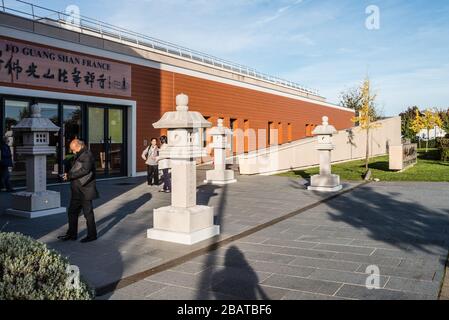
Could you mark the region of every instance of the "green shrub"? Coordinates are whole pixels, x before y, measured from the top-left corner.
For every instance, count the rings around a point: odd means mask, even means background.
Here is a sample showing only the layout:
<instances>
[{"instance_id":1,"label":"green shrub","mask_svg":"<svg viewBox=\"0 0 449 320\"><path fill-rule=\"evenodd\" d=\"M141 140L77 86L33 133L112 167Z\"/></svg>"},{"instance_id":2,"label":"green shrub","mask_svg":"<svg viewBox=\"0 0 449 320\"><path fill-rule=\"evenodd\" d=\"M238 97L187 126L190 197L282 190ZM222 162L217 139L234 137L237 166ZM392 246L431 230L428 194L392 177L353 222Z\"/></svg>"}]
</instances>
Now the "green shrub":
<instances>
[{"instance_id":1,"label":"green shrub","mask_svg":"<svg viewBox=\"0 0 449 320\"><path fill-rule=\"evenodd\" d=\"M438 148L442 149L445 148L449 148L449 138L439 138L438 141Z\"/></svg>"},{"instance_id":2,"label":"green shrub","mask_svg":"<svg viewBox=\"0 0 449 320\"><path fill-rule=\"evenodd\" d=\"M83 281L79 280L79 286L68 285L69 275L67 271L70 265L69 262L54 250L49 250L46 245L31 238L17 233L0 233L0 300L85 300L92 299L93 293Z\"/></svg>"},{"instance_id":3,"label":"green shrub","mask_svg":"<svg viewBox=\"0 0 449 320\"><path fill-rule=\"evenodd\" d=\"M433 140L429 140L428 143L428 148L437 148L437 140L435 139L431 139ZM423 145L426 145L426 142L423 142Z\"/></svg>"},{"instance_id":4,"label":"green shrub","mask_svg":"<svg viewBox=\"0 0 449 320\"><path fill-rule=\"evenodd\" d=\"M449 161L449 147L446 147L441 149L441 160L444 161Z\"/></svg>"}]
</instances>

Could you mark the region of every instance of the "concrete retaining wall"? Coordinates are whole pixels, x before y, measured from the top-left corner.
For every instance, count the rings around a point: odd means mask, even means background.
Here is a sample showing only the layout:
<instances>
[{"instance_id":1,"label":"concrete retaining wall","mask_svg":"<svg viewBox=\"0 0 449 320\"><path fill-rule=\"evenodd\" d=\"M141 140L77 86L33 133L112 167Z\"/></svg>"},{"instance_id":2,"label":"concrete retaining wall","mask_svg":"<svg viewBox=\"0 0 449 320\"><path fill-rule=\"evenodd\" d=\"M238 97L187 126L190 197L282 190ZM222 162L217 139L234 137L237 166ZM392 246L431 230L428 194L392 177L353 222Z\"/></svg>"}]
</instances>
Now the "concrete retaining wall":
<instances>
[{"instance_id":1,"label":"concrete retaining wall","mask_svg":"<svg viewBox=\"0 0 449 320\"><path fill-rule=\"evenodd\" d=\"M300 169L316 166L319 164L319 157L316 148L318 138L314 137L296 141L291 143L275 146L254 152L238 156L238 160L241 174L249 175L256 174L274 174L291 170ZM359 127L355 127L350 129L340 131L332 137L335 149L332 153L332 162L343 162L365 158L366 150L366 132ZM401 144L401 117L395 117L379 121L380 127L371 130L370 137L370 152L371 156L376 156L388 154L388 147ZM332 124L332 118L329 123Z\"/></svg>"}]
</instances>

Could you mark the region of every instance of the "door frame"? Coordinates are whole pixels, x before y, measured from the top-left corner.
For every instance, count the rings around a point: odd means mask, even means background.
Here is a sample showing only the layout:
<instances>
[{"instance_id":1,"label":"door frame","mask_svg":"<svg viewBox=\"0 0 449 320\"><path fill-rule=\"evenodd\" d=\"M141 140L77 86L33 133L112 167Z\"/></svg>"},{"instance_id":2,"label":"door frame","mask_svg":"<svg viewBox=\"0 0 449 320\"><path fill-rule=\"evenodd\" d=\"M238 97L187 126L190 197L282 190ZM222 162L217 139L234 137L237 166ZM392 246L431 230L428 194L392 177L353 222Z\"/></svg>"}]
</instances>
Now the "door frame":
<instances>
[{"instance_id":1,"label":"door frame","mask_svg":"<svg viewBox=\"0 0 449 320\"><path fill-rule=\"evenodd\" d=\"M86 110L83 114L83 120L85 124L84 129L84 139L87 145L90 145L89 138L89 109L92 108L104 109L103 126L103 141L105 156L105 169L103 175L98 175L98 177L103 178L112 178L117 176L115 175L109 175L110 153L110 142L105 142L109 140L110 136L109 129L109 110L121 110L123 118L122 121L122 136L123 138L121 154L122 161L119 176L125 176L128 174L126 173L128 166L128 160L126 156L126 152L128 144L127 134L128 128L127 129L128 123L127 116L126 107L122 106L111 105L94 103L85 103L85 110Z\"/></svg>"},{"instance_id":2,"label":"door frame","mask_svg":"<svg viewBox=\"0 0 449 320\"><path fill-rule=\"evenodd\" d=\"M137 150L136 152L137 126L137 102L133 100L85 95L50 91L0 86L0 99L2 108L0 112L4 113L4 99L14 99L28 101L31 103L36 99L49 100L56 100L68 104L82 104L83 112L83 123L86 123L84 118L86 115L85 104L96 104L103 105L120 106L125 108L124 118L126 122L127 131L124 137L127 141L127 146L125 151L127 168L125 168L125 175L131 177L138 176L136 161ZM4 114L1 114L0 129L3 130L4 121ZM82 131L83 139L85 136L86 132ZM84 126L84 131L86 126Z\"/></svg>"}]
</instances>

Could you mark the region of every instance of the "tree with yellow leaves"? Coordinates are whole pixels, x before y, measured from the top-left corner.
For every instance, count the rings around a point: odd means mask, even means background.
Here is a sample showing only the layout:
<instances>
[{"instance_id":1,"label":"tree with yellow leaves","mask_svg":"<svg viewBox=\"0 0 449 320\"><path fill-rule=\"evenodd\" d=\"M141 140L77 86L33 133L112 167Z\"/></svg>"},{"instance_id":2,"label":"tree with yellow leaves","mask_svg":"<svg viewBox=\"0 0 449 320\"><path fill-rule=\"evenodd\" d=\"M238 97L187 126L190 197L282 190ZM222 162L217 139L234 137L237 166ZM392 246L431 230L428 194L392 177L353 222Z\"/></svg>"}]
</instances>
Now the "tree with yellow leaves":
<instances>
[{"instance_id":1,"label":"tree with yellow leaves","mask_svg":"<svg viewBox=\"0 0 449 320\"><path fill-rule=\"evenodd\" d=\"M423 117L421 114L421 113L418 108L415 111L415 116L413 120L410 125L410 129L416 134L417 134L426 127L424 127ZM421 147L421 146L422 145L418 146ZM420 138L419 141L420 143Z\"/></svg>"},{"instance_id":2,"label":"tree with yellow leaves","mask_svg":"<svg viewBox=\"0 0 449 320\"><path fill-rule=\"evenodd\" d=\"M367 78L362 85L361 90L362 101L361 102L361 108L359 111L357 116L352 119L353 123L358 123L361 129L366 131L366 158L365 165L366 169L365 178L369 175L369 169L370 153L369 144L370 130L380 127L380 124L374 122L373 114L376 113L372 111L375 109L374 102L377 95L371 95L370 88L370 80Z\"/></svg>"},{"instance_id":3,"label":"tree with yellow leaves","mask_svg":"<svg viewBox=\"0 0 449 320\"><path fill-rule=\"evenodd\" d=\"M425 129L427 130L426 153L428 152L428 146L429 142L430 130L434 129L436 126L441 127L443 123L438 113L431 109L427 109L424 113L420 113L417 109L415 117L411 124L411 129L418 134L421 130Z\"/></svg>"}]
</instances>

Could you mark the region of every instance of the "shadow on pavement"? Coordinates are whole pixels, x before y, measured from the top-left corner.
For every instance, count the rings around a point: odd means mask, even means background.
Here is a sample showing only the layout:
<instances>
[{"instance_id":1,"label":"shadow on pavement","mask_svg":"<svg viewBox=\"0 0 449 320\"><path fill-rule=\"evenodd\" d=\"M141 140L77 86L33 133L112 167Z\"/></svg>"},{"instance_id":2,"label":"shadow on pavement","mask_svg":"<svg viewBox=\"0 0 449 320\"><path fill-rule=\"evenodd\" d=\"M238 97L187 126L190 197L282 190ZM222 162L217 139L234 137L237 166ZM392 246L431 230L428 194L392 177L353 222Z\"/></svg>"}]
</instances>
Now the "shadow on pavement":
<instances>
[{"instance_id":1,"label":"shadow on pavement","mask_svg":"<svg viewBox=\"0 0 449 320\"><path fill-rule=\"evenodd\" d=\"M441 199L436 199L431 201L441 201L441 204L433 203L433 208L441 206L441 210L430 209L417 201L400 200L401 194L393 192L389 192L387 188L379 188L375 185L366 185L353 191L336 201L331 201L327 203L330 209L327 213L332 220L342 222L359 230L364 230L371 240L381 241L405 252L419 251L423 254L446 256L449 245L449 214L443 208L449 205ZM334 236L339 235L344 238L344 231L335 231ZM440 261L445 264L445 258Z\"/></svg>"},{"instance_id":2,"label":"shadow on pavement","mask_svg":"<svg viewBox=\"0 0 449 320\"><path fill-rule=\"evenodd\" d=\"M112 214L105 217L97 221L98 237L100 238L118 224L129 215L133 214L141 207L147 203L153 198L151 193L142 194L142 195L136 199L125 203ZM86 234L86 231L82 232Z\"/></svg>"},{"instance_id":3,"label":"shadow on pavement","mask_svg":"<svg viewBox=\"0 0 449 320\"><path fill-rule=\"evenodd\" d=\"M248 300L270 300L269 298L259 284L259 279L256 273L246 260L243 253L236 247L232 245L226 252L225 256L224 267L221 271L216 271L212 276L212 290L216 295L215 299L220 299L220 294L225 294L239 297L237 298Z\"/></svg>"},{"instance_id":4,"label":"shadow on pavement","mask_svg":"<svg viewBox=\"0 0 449 320\"><path fill-rule=\"evenodd\" d=\"M211 267L206 270L202 273L201 278L199 282L198 288L202 288L207 287L212 276L214 272L214 266L216 258L214 255L208 255L205 264ZM221 189L221 193L220 197L219 204L215 209L215 224L220 225L223 217L226 201L228 186L224 185ZM200 290L197 295L196 300L207 300L212 298L210 292ZM213 185L205 185L200 187L201 189L206 188L209 192L209 196L211 191L215 195L215 190L221 188ZM206 205L207 203L202 202Z\"/></svg>"}]
</instances>

